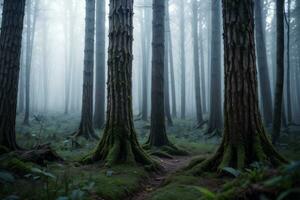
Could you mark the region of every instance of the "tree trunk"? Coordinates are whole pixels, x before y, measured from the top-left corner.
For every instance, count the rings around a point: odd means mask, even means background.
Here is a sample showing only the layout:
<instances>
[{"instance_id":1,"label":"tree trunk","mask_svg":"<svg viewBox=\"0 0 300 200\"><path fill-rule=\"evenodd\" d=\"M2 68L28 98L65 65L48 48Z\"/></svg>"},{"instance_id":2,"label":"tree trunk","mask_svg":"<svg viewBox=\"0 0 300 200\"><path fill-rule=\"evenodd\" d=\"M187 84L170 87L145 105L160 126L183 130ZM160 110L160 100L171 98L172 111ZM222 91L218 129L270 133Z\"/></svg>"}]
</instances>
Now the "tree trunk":
<instances>
[{"instance_id":1,"label":"tree trunk","mask_svg":"<svg viewBox=\"0 0 300 200\"><path fill-rule=\"evenodd\" d=\"M260 84L260 90L262 102L264 121L266 125L270 125L272 122L272 100L270 83L268 67L267 54L265 39L265 34L262 14L263 10L261 6L262 3L261 0L257 0L256 2L255 0L255 28L256 44L257 60Z\"/></svg>"},{"instance_id":2,"label":"tree trunk","mask_svg":"<svg viewBox=\"0 0 300 200\"><path fill-rule=\"evenodd\" d=\"M35 37L35 31L37 15L38 10L39 0L35 2L33 14L33 19L31 19L32 2L33 1L29 0L27 2L27 23L26 52L26 65L25 78L26 76L25 85L25 113L24 120L23 124L28 125L29 125L30 107L30 92L31 72L32 57L33 51L33 45Z\"/></svg>"},{"instance_id":3,"label":"tree trunk","mask_svg":"<svg viewBox=\"0 0 300 200\"><path fill-rule=\"evenodd\" d=\"M198 4L197 0L193 0L192 5L192 25L193 43L193 47L194 67L194 73L195 95L196 109L197 125L199 126L203 124L202 108L201 97L201 93L200 95L201 90L200 75L199 54L199 50L198 27Z\"/></svg>"},{"instance_id":4,"label":"tree trunk","mask_svg":"<svg viewBox=\"0 0 300 200\"><path fill-rule=\"evenodd\" d=\"M109 23L110 23L109 34L108 65L108 79L107 112L107 116L105 128L103 136L95 152L92 156L88 156L84 161L87 162L91 162L99 160L105 161L108 166L118 163L134 163L136 162L145 165L153 165L154 163L148 155L143 151L138 142L133 123L132 102L132 61L133 57L132 53L133 31L133 0L125 0L121 1L117 0L110 0Z\"/></svg>"},{"instance_id":5,"label":"tree trunk","mask_svg":"<svg viewBox=\"0 0 300 200\"><path fill-rule=\"evenodd\" d=\"M276 3L276 7L277 35L277 55L276 62L277 60L276 75L276 83L275 94L273 124L273 130L272 141L274 145L278 140L280 136L282 117L282 106L284 106L283 101L284 76L284 40L285 42L284 35L284 0L277 0Z\"/></svg>"},{"instance_id":6,"label":"tree trunk","mask_svg":"<svg viewBox=\"0 0 300 200\"><path fill-rule=\"evenodd\" d=\"M172 36L170 26L170 19L168 25L169 34L168 41L169 39L168 45L169 51L170 67L171 83L171 87L172 105L172 117L175 118L177 117L177 110L176 105L177 107L176 100L176 90L175 79L174 68L173 53Z\"/></svg>"},{"instance_id":7,"label":"tree trunk","mask_svg":"<svg viewBox=\"0 0 300 200\"><path fill-rule=\"evenodd\" d=\"M165 64L164 60L165 56L165 8L166 2L159 0L153 0L153 30L152 53L152 76L151 115L151 123L150 134L149 139L147 143L151 146L162 147L160 146L169 145L169 141L166 134L165 117L164 91L164 78Z\"/></svg>"},{"instance_id":8,"label":"tree trunk","mask_svg":"<svg viewBox=\"0 0 300 200\"><path fill-rule=\"evenodd\" d=\"M225 118L223 139L221 144L216 153L210 158L193 167L191 173L198 174L204 170L211 171L221 170L225 167L230 167L243 169L255 161L260 162L269 161L272 165L277 165L285 161L275 150L269 140L265 132L259 110L258 101L258 96L256 62L254 35L254 25L253 0L241 0L232 2L232 0L223 0L224 49L225 57L225 91L224 114Z\"/></svg>"},{"instance_id":9,"label":"tree trunk","mask_svg":"<svg viewBox=\"0 0 300 200\"><path fill-rule=\"evenodd\" d=\"M85 40L84 63L83 84L82 103L81 120L79 130L75 133L75 137L82 136L88 139L98 139L98 137L95 133L93 126L93 94L94 66L94 42L95 20L95 0L86 0L86 13L85 36Z\"/></svg>"},{"instance_id":10,"label":"tree trunk","mask_svg":"<svg viewBox=\"0 0 300 200\"><path fill-rule=\"evenodd\" d=\"M145 29L146 29L145 25L143 24L146 24L147 20L146 18L147 14L145 10L143 10L142 13L141 24L141 28L142 54L142 60L143 58L142 64L143 62L142 71L142 120L147 121L148 119L148 63L149 65L147 46L147 37L145 37L145 34L148 34ZM146 1L144 0L144 4L146 4Z\"/></svg>"},{"instance_id":11,"label":"tree trunk","mask_svg":"<svg viewBox=\"0 0 300 200\"><path fill-rule=\"evenodd\" d=\"M291 0L288 0L288 8L287 15L285 15L287 27L287 44L286 48L287 52L287 87L286 85L287 89L287 118L288 124L292 124L293 122L292 116L291 93L291 73L290 48L290 34L291 16Z\"/></svg>"},{"instance_id":12,"label":"tree trunk","mask_svg":"<svg viewBox=\"0 0 300 200\"><path fill-rule=\"evenodd\" d=\"M0 112L0 145L5 147L11 150L15 150L19 149L19 148L16 142L16 136L15 127L16 119L17 99L19 78L20 64L21 49L22 39L23 23L25 8L25 0L4 0L3 7L1 28L0 43Z\"/></svg>"},{"instance_id":13,"label":"tree trunk","mask_svg":"<svg viewBox=\"0 0 300 200\"><path fill-rule=\"evenodd\" d=\"M97 0L96 3L96 82L95 103L94 124L95 128L99 129L103 127L105 119L105 17L106 1L104 0Z\"/></svg>"},{"instance_id":14,"label":"tree trunk","mask_svg":"<svg viewBox=\"0 0 300 200\"><path fill-rule=\"evenodd\" d=\"M44 109L44 114L46 114L48 110L48 58L47 60L48 55L47 51L48 47L48 32L47 21L46 17L48 16L44 16L43 29L43 65L43 73L44 71L43 78L43 83L44 101L44 106L43 111ZM45 13L44 15L46 15Z\"/></svg>"},{"instance_id":15,"label":"tree trunk","mask_svg":"<svg viewBox=\"0 0 300 200\"><path fill-rule=\"evenodd\" d=\"M180 0L180 13L179 11L180 19L180 52L181 70L181 118L184 119L185 119L185 111L186 97L185 78L185 15L184 0Z\"/></svg>"},{"instance_id":16,"label":"tree trunk","mask_svg":"<svg viewBox=\"0 0 300 200\"><path fill-rule=\"evenodd\" d=\"M215 0L211 4L212 13L211 25L212 23L211 36L211 69L210 102L210 112L208 128L208 133L211 133L215 131L219 131L223 125L222 121L221 94L221 12L220 14L221 8L221 0Z\"/></svg>"},{"instance_id":17,"label":"tree trunk","mask_svg":"<svg viewBox=\"0 0 300 200\"><path fill-rule=\"evenodd\" d=\"M173 123L171 115L170 104L169 82L169 39L170 35L169 34L170 30L168 28L169 20L169 0L164 0L166 1L165 14L165 44L164 42L165 47L164 64L164 97L165 109L165 113L167 120L169 126L173 126Z\"/></svg>"},{"instance_id":18,"label":"tree trunk","mask_svg":"<svg viewBox=\"0 0 300 200\"><path fill-rule=\"evenodd\" d=\"M206 93L206 89L205 72L205 63L204 56L203 39L201 26L199 26L199 49L200 58L201 78L201 92L203 113L207 113Z\"/></svg>"}]
</instances>

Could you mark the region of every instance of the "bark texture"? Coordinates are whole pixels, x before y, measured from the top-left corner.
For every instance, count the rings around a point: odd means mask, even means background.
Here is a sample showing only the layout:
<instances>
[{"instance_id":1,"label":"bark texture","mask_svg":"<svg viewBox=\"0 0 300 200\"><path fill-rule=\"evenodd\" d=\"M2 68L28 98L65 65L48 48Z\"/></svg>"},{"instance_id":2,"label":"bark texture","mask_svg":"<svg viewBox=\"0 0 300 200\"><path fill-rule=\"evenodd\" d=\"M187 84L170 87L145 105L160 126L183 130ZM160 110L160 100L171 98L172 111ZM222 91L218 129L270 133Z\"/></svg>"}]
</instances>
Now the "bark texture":
<instances>
[{"instance_id":1,"label":"bark texture","mask_svg":"<svg viewBox=\"0 0 300 200\"><path fill-rule=\"evenodd\" d=\"M153 166L154 162L143 150L138 143L133 123L132 102L132 61L133 57L132 53L133 31L133 0L125 0L121 1L117 0L110 0L109 17L109 38L108 61L108 82L107 86L108 91L107 102L107 116L104 133L102 138L94 153L85 158L84 162L93 162L99 160L105 161L108 166L119 163L139 163L145 165L149 165Z\"/></svg>"},{"instance_id":2,"label":"bark texture","mask_svg":"<svg viewBox=\"0 0 300 200\"><path fill-rule=\"evenodd\" d=\"M257 58L258 70L259 73L260 91L262 103L262 109L263 113L264 121L266 125L270 125L272 122L272 102L271 91L269 75L268 67L267 54L265 36L264 26L263 22L263 18L262 14L263 10L261 6L262 4L261 0L257 0L256 2L255 0L255 33Z\"/></svg>"},{"instance_id":3,"label":"bark texture","mask_svg":"<svg viewBox=\"0 0 300 200\"><path fill-rule=\"evenodd\" d=\"M17 100L20 64L21 48L22 38L23 24L25 5L25 0L4 0L3 7L0 41L0 145L5 147L11 150L15 150L19 149L19 148L16 142L16 134L15 130L16 114Z\"/></svg>"},{"instance_id":4,"label":"bark texture","mask_svg":"<svg viewBox=\"0 0 300 200\"><path fill-rule=\"evenodd\" d=\"M258 101L258 93L256 63L254 35L254 25L253 0L223 0L224 48L225 58L224 56L225 70L225 91L224 114L225 118L224 125L224 133L222 142L216 153L210 158L200 163L195 162L191 173L198 174L205 170L212 171L221 170L225 167L230 167L242 169L256 161L265 162L269 162L274 165L278 165L286 161L275 150L269 140L265 132L259 110Z\"/></svg>"},{"instance_id":5,"label":"bark texture","mask_svg":"<svg viewBox=\"0 0 300 200\"><path fill-rule=\"evenodd\" d=\"M84 61L83 84L82 104L81 119L79 130L75 133L75 137L82 136L88 139L99 139L95 133L93 126L93 89L94 83L93 85L94 75L94 42L95 20L95 0L86 0L86 14L85 37L85 42Z\"/></svg>"}]
</instances>

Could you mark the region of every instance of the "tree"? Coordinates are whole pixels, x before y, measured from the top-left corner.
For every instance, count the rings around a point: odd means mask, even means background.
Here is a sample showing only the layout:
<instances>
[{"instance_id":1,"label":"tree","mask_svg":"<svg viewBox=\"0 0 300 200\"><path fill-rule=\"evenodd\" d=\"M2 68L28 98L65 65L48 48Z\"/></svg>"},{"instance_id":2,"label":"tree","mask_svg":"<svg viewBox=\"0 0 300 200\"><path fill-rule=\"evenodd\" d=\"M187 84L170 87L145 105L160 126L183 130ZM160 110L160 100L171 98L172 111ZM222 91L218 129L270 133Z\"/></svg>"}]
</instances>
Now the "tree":
<instances>
[{"instance_id":1,"label":"tree","mask_svg":"<svg viewBox=\"0 0 300 200\"><path fill-rule=\"evenodd\" d=\"M194 61L194 70L195 90L195 95L196 109L197 125L198 127L202 126L204 122L202 114L202 109L201 96L200 91L201 93L200 73L199 56L199 51L198 22L198 4L197 0L193 0L192 5L192 25L193 45L193 49L194 55L193 53Z\"/></svg>"},{"instance_id":2,"label":"tree","mask_svg":"<svg viewBox=\"0 0 300 200\"><path fill-rule=\"evenodd\" d=\"M166 1L165 14L165 50L164 61L165 65L164 70L164 99L165 109L165 113L167 120L169 126L173 126L172 115L171 117L170 101L169 82L169 45L170 29L167 28L169 27L168 24L170 23L169 14L169 0L164 0Z\"/></svg>"},{"instance_id":3,"label":"tree","mask_svg":"<svg viewBox=\"0 0 300 200\"><path fill-rule=\"evenodd\" d=\"M95 128L102 128L104 124L105 116L105 12L106 14L105 9L106 1L104 0L97 0L96 3L96 84L95 99L95 103L94 124Z\"/></svg>"},{"instance_id":4,"label":"tree","mask_svg":"<svg viewBox=\"0 0 300 200\"><path fill-rule=\"evenodd\" d=\"M263 111L264 121L266 125L270 125L272 122L272 102L271 91L269 75L268 67L267 54L265 39L265 34L264 27L263 18L262 14L263 10L261 7L262 2L260 1L262 0L258 0L256 1L255 2L255 32L257 59L258 70L259 74L260 90L262 102L262 107Z\"/></svg>"},{"instance_id":5,"label":"tree","mask_svg":"<svg viewBox=\"0 0 300 200\"><path fill-rule=\"evenodd\" d=\"M231 167L241 169L245 168L255 161L261 162L268 161L273 165L277 165L285 161L275 150L269 140L264 129L258 106L258 93L254 33L254 25L253 0L223 0L223 17L224 35L225 91L224 114L224 132L221 144L216 153L210 158L202 162L194 162L190 173L199 174L205 170L210 171L222 170L225 167Z\"/></svg>"},{"instance_id":6,"label":"tree","mask_svg":"<svg viewBox=\"0 0 300 200\"><path fill-rule=\"evenodd\" d=\"M4 0L3 7L0 41L0 87L0 145L6 147L10 150L18 150L19 148L16 142L16 134L15 129L17 100L18 88L20 65L21 48L22 40L23 22L25 10L25 0Z\"/></svg>"},{"instance_id":7,"label":"tree","mask_svg":"<svg viewBox=\"0 0 300 200\"><path fill-rule=\"evenodd\" d=\"M82 136L88 139L98 139L98 137L95 133L93 126L93 89L94 83L93 85L94 73L94 42L95 20L95 0L86 0L86 13L85 36L85 42L84 61L83 84L82 104L81 119L79 130L75 133L74 137Z\"/></svg>"},{"instance_id":8,"label":"tree","mask_svg":"<svg viewBox=\"0 0 300 200\"><path fill-rule=\"evenodd\" d=\"M276 72L276 82L275 95L273 119L273 128L272 141L274 145L278 140L280 135L282 118L282 109L284 105L283 103L283 99L284 77L284 40L285 42L284 35L284 0L277 0L276 3L276 20L277 24L276 33L277 33L276 40L276 65L277 63Z\"/></svg>"},{"instance_id":9,"label":"tree","mask_svg":"<svg viewBox=\"0 0 300 200\"><path fill-rule=\"evenodd\" d=\"M38 12L39 0L36 1L34 5L33 14L33 20L31 16L32 8L32 4L33 4L31 0L27 0L27 16L26 18L27 22L26 51L26 61L25 78L26 76L25 83L25 111L24 122L22 122L26 125L29 125L30 107L30 90L31 70L32 57L33 51L33 47L35 36L35 31L37 16Z\"/></svg>"},{"instance_id":10,"label":"tree","mask_svg":"<svg viewBox=\"0 0 300 200\"><path fill-rule=\"evenodd\" d=\"M179 16L180 14L180 51L181 71L181 118L184 119L185 117L185 106L186 102L185 100L186 96L185 85L185 15L184 0L180 0L180 5L179 3L180 9Z\"/></svg>"},{"instance_id":11,"label":"tree","mask_svg":"<svg viewBox=\"0 0 300 200\"><path fill-rule=\"evenodd\" d=\"M222 119L221 96L221 12L220 14L221 8L221 0L214 0L211 4L212 13L211 18L211 58L210 56L211 62L211 77L210 82L211 80L210 101L210 113L208 127L208 134L212 133L217 130L216 134L223 126Z\"/></svg>"},{"instance_id":12,"label":"tree","mask_svg":"<svg viewBox=\"0 0 300 200\"><path fill-rule=\"evenodd\" d=\"M110 23L109 34L108 65L108 81L107 88L108 92L107 99L107 117L103 136L94 153L86 157L83 162L105 161L108 166L118 163L137 163L154 166L156 165L152 159L148 156L140 146L138 142L134 127L132 107L132 61L133 57L132 53L133 31L133 0L125 0L121 1L117 0L110 0L109 23Z\"/></svg>"}]
</instances>

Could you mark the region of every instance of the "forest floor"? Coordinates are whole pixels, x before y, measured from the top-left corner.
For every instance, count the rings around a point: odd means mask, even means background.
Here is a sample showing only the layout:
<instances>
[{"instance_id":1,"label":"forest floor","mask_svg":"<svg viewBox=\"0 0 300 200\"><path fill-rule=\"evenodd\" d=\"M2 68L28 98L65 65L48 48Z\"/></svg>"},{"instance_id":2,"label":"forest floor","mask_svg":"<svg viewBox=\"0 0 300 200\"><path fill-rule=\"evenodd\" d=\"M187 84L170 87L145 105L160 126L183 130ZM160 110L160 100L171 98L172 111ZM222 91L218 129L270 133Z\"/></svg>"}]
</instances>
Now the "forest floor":
<instances>
[{"instance_id":1,"label":"forest floor","mask_svg":"<svg viewBox=\"0 0 300 200\"><path fill-rule=\"evenodd\" d=\"M206 127L202 129L195 129L195 123L191 120L174 120L174 126L167 129L168 135L172 143L189 152L190 156L176 157L172 159L157 158L165 168L164 172L153 175L140 166L119 165L109 169L104 167L102 162L85 166L79 165L77 161L94 149L99 141L89 141L79 138L78 145L74 146L68 136L78 128L80 116L69 116L54 114L48 117L36 116L30 120L30 126L24 126L22 122L23 116L17 116L17 140L20 146L28 149L40 144L51 143L52 148L66 161L62 163L48 163L44 166L40 166L30 163L23 164L16 160L5 161L10 158L0 156L0 198L5 200L18 199L39 200L43 199L52 200L82 200L86 199L105 200L185 200L218 199L217 195L222 197L219 199L231 199L235 193L227 188L242 187L243 191L233 189L242 194L250 187L257 188L259 184L269 178L270 169L258 166L245 172L236 172L231 169L228 177L221 177L216 174L205 173L200 177L192 176L183 170L194 157L206 157L212 154L220 142L220 138L208 138L204 135ZM285 157L291 160L300 160L300 127L290 127L289 134L282 132L281 143L277 148ZM135 126L141 145L147 140L150 126L149 122L135 121ZM276 177L283 177L285 181L284 189L276 188L276 196L287 191L291 192L300 191L300 182L296 185L298 189L293 188L291 183L286 184L288 178L278 170ZM237 173L243 174L237 178L233 176ZM102 131L97 131L98 136L102 135ZM288 177L299 177L293 174ZM298 164L300 170L300 162L294 162ZM227 198L223 197L226 192ZM296 169L292 166L288 168Z\"/></svg>"}]
</instances>

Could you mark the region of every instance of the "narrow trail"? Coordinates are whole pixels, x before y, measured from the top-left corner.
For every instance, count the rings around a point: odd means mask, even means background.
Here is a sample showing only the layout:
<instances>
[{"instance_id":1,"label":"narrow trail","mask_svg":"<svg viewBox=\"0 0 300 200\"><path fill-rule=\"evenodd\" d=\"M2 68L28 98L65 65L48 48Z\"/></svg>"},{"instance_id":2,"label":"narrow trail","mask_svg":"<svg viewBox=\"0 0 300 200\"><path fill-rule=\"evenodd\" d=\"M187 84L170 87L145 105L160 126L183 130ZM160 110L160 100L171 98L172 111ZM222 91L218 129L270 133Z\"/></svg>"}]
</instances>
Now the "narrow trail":
<instances>
[{"instance_id":1,"label":"narrow trail","mask_svg":"<svg viewBox=\"0 0 300 200\"><path fill-rule=\"evenodd\" d=\"M175 172L182 168L187 166L193 157L189 156L176 156L172 159L164 158L159 158L159 160L161 164L164 168L165 172L158 174L156 174L153 176L148 180L146 182L143 186L143 189L132 197L128 198L128 200L146 200L150 197L151 193L160 188L160 187L166 178Z\"/></svg>"}]
</instances>

